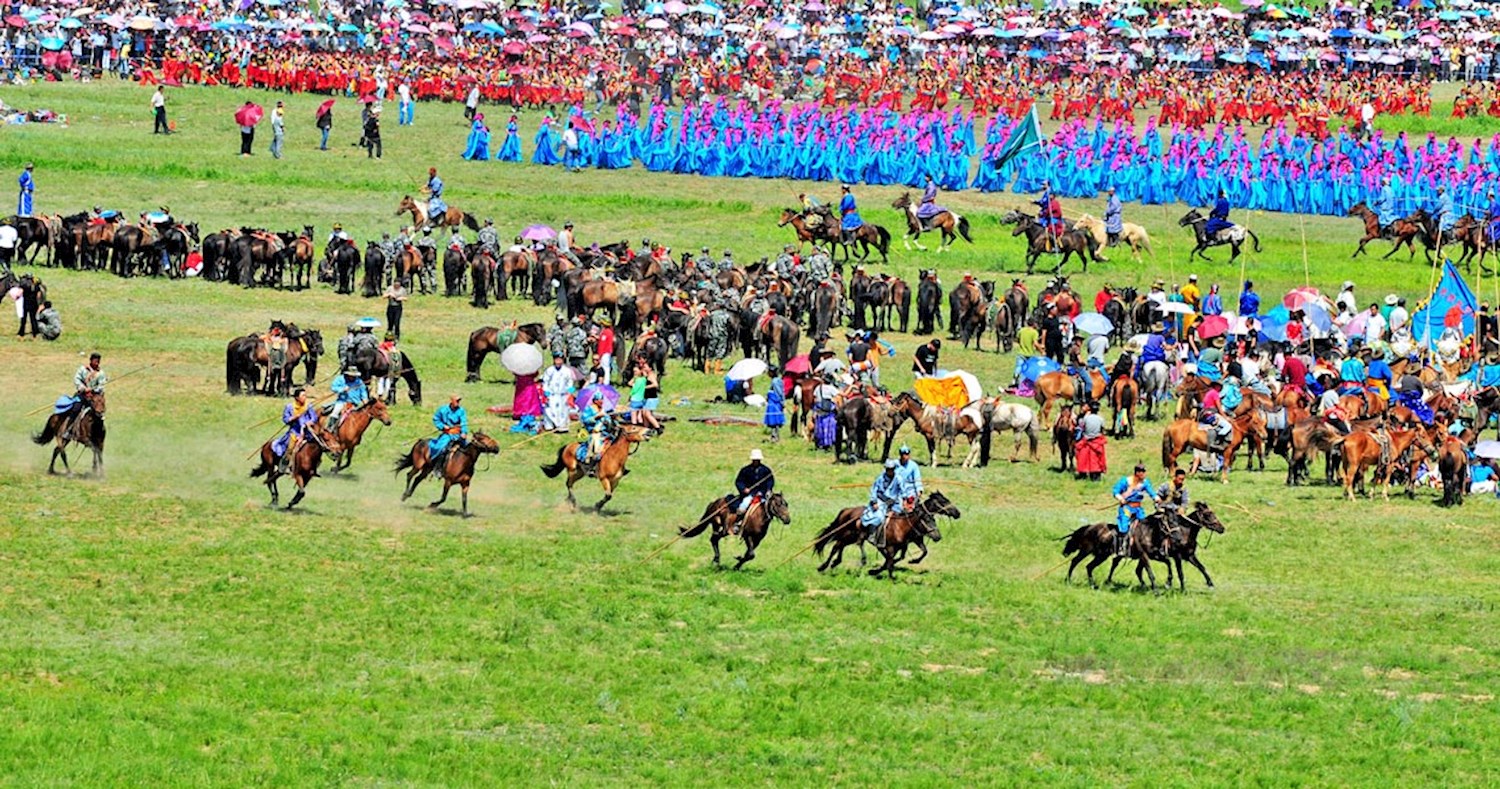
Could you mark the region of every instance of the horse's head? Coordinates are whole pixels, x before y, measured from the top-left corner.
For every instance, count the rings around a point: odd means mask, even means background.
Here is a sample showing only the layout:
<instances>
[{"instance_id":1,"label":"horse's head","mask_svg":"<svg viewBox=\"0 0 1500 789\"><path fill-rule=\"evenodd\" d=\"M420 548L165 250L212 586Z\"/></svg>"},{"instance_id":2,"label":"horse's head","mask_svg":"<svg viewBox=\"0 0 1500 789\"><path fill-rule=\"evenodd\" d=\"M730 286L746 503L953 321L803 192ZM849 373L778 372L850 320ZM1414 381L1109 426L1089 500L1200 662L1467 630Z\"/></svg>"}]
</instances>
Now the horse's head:
<instances>
[{"instance_id":1,"label":"horse's head","mask_svg":"<svg viewBox=\"0 0 1500 789\"><path fill-rule=\"evenodd\" d=\"M1003 225L1014 224L1018 223L1023 215L1019 212L1014 210L1010 210L1002 214L998 220L999 223Z\"/></svg>"},{"instance_id":2,"label":"horse's head","mask_svg":"<svg viewBox=\"0 0 1500 789\"><path fill-rule=\"evenodd\" d=\"M328 451L336 454L343 452L343 446L335 432L326 427L322 419L313 422L310 428L317 440Z\"/></svg>"},{"instance_id":3,"label":"horse's head","mask_svg":"<svg viewBox=\"0 0 1500 789\"><path fill-rule=\"evenodd\" d=\"M654 433L651 429L641 425L624 425L619 432L619 439L629 443L639 443L647 441L651 438Z\"/></svg>"},{"instance_id":4,"label":"horse's head","mask_svg":"<svg viewBox=\"0 0 1500 789\"><path fill-rule=\"evenodd\" d=\"M184 224L183 227L194 245L201 244L199 225L195 222Z\"/></svg>"},{"instance_id":5,"label":"horse's head","mask_svg":"<svg viewBox=\"0 0 1500 789\"><path fill-rule=\"evenodd\" d=\"M410 195L404 195L393 215L399 216L405 213L411 212L416 210L416 206Z\"/></svg>"},{"instance_id":6,"label":"horse's head","mask_svg":"<svg viewBox=\"0 0 1500 789\"><path fill-rule=\"evenodd\" d=\"M783 227L790 223L798 217L798 212L790 208L785 208L782 212L778 223L778 227ZM688 255L684 252L684 258L687 259Z\"/></svg>"},{"instance_id":7,"label":"horse's head","mask_svg":"<svg viewBox=\"0 0 1500 789\"><path fill-rule=\"evenodd\" d=\"M961 511L940 491L934 491L929 494L923 505L929 513L957 519L961 518ZM937 532L934 525L934 532Z\"/></svg>"},{"instance_id":8,"label":"horse's head","mask_svg":"<svg viewBox=\"0 0 1500 789\"><path fill-rule=\"evenodd\" d=\"M993 300L995 297L995 282L991 280L980 281L980 290L986 300Z\"/></svg>"},{"instance_id":9,"label":"horse's head","mask_svg":"<svg viewBox=\"0 0 1500 789\"><path fill-rule=\"evenodd\" d=\"M1201 213L1196 209L1192 209L1183 216L1179 221L1179 227L1185 227L1198 224L1205 221Z\"/></svg>"},{"instance_id":10,"label":"horse's head","mask_svg":"<svg viewBox=\"0 0 1500 789\"><path fill-rule=\"evenodd\" d=\"M325 351L322 336L320 330L315 329L311 329L304 332L303 339L306 344L308 354L315 357L323 355Z\"/></svg>"},{"instance_id":11,"label":"horse's head","mask_svg":"<svg viewBox=\"0 0 1500 789\"><path fill-rule=\"evenodd\" d=\"M379 421L386 426L393 424L384 400L377 398L371 398L365 407L368 410L371 417Z\"/></svg>"},{"instance_id":12,"label":"horse's head","mask_svg":"<svg viewBox=\"0 0 1500 789\"><path fill-rule=\"evenodd\" d=\"M1360 201L1350 206L1346 214L1352 217L1362 217L1371 212L1364 201Z\"/></svg>"},{"instance_id":13,"label":"horse's head","mask_svg":"<svg viewBox=\"0 0 1500 789\"><path fill-rule=\"evenodd\" d=\"M896 209L905 209L911 205L910 193L903 191L892 203L892 207Z\"/></svg>"},{"instance_id":14,"label":"horse's head","mask_svg":"<svg viewBox=\"0 0 1500 789\"><path fill-rule=\"evenodd\" d=\"M1200 501L1195 504L1192 514L1185 517L1189 522L1220 534L1225 533L1225 527L1212 510L1208 504Z\"/></svg>"},{"instance_id":15,"label":"horse's head","mask_svg":"<svg viewBox=\"0 0 1500 789\"><path fill-rule=\"evenodd\" d=\"M90 392L84 391L83 397L89 408L95 412L101 417L106 416L106 397L104 392Z\"/></svg>"},{"instance_id":16,"label":"horse's head","mask_svg":"<svg viewBox=\"0 0 1500 789\"><path fill-rule=\"evenodd\" d=\"M481 431L472 434L471 439L471 445L475 446L480 454L498 454L500 450L498 443L492 437Z\"/></svg>"},{"instance_id":17,"label":"horse's head","mask_svg":"<svg viewBox=\"0 0 1500 789\"><path fill-rule=\"evenodd\" d=\"M766 501L766 508L769 515L787 525L792 523L789 508L785 498L780 491L772 493Z\"/></svg>"}]
</instances>

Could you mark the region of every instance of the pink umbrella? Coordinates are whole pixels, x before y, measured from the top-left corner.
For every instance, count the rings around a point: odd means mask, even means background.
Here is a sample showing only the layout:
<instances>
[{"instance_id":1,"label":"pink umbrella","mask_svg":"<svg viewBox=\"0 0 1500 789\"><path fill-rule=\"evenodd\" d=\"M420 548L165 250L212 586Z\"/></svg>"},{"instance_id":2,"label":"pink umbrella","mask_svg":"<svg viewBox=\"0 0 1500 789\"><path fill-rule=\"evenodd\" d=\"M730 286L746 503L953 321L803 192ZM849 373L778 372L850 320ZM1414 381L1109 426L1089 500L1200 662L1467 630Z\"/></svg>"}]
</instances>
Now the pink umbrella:
<instances>
[{"instance_id":1,"label":"pink umbrella","mask_svg":"<svg viewBox=\"0 0 1500 789\"><path fill-rule=\"evenodd\" d=\"M1215 315L1204 318L1198 327L1198 333L1201 339L1210 339L1214 337L1221 336L1227 332L1229 327L1228 320L1221 315Z\"/></svg>"},{"instance_id":2,"label":"pink umbrella","mask_svg":"<svg viewBox=\"0 0 1500 789\"><path fill-rule=\"evenodd\" d=\"M677 15L685 14L689 10L687 5L679 0L669 0L663 5L663 10L667 13Z\"/></svg>"},{"instance_id":3,"label":"pink umbrella","mask_svg":"<svg viewBox=\"0 0 1500 789\"><path fill-rule=\"evenodd\" d=\"M431 24L431 30L435 32L439 32L456 33L456 28L450 23L441 21Z\"/></svg>"},{"instance_id":4,"label":"pink umbrella","mask_svg":"<svg viewBox=\"0 0 1500 789\"><path fill-rule=\"evenodd\" d=\"M1300 310L1309 302L1320 303L1322 296L1316 288L1298 288L1287 293L1283 300L1283 305L1290 310Z\"/></svg>"},{"instance_id":5,"label":"pink umbrella","mask_svg":"<svg viewBox=\"0 0 1500 789\"><path fill-rule=\"evenodd\" d=\"M1363 335L1365 331L1365 326L1369 313L1367 312L1360 312L1343 327L1343 333L1347 336Z\"/></svg>"},{"instance_id":6,"label":"pink umbrella","mask_svg":"<svg viewBox=\"0 0 1500 789\"><path fill-rule=\"evenodd\" d=\"M1420 43L1429 46L1442 46L1442 41L1438 36L1430 34L1425 34L1418 39Z\"/></svg>"},{"instance_id":7,"label":"pink umbrella","mask_svg":"<svg viewBox=\"0 0 1500 789\"><path fill-rule=\"evenodd\" d=\"M25 19L18 15L12 15L5 17L4 21L7 25L18 28L25 27L27 23Z\"/></svg>"},{"instance_id":8,"label":"pink umbrella","mask_svg":"<svg viewBox=\"0 0 1500 789\"><path fill-rule=\"evenodd\" d=\"M657 18L646 20L645 27L649 29L658 30L667 29L670 25L670 23L663 19Z\"/></svg>"},{"instance_id":9,"label":"pink umbrella","mask_svg":"<svg viewBox=\"0 0 1500 789\"><path fill-rule=\"evenodd\" d=\"M505 54L514 55L519 55L524 53L526 49L525 43L518 41L510 41L503 46L502 50Z\"/></svg>"},{"instance_id":10,"label":"pink umbrella","mask_svg":"<svg viewBox=\"0 0 1500 789\"><path fill-rule=\"evenodd\" d=\"M263 118L264 110L260 105L248 102L236 111L234 117L237 125L254 127Z\"/></svg>"},{"instance_id":11,"label":"pink umbrella","mask_svg":"<svg viewBox=\"0 0 1500 789\"><path fill-rule=\"evenodd\" d=\"M409 32L420 33L424 34L432 32L428 27L418 23L414 23L407 26L406 29Z\"/></svg>"},{"instance_id":12,"label":"pink umbrella","mask_svg":"<svg viewBox=\"0 0 1500 789\"><path fill-rule=\"evenodd\" d=\"M527 43L546 43L550 40L548 36L539 33L531 35L527 39Z\"/></svg>"}]
</instances>

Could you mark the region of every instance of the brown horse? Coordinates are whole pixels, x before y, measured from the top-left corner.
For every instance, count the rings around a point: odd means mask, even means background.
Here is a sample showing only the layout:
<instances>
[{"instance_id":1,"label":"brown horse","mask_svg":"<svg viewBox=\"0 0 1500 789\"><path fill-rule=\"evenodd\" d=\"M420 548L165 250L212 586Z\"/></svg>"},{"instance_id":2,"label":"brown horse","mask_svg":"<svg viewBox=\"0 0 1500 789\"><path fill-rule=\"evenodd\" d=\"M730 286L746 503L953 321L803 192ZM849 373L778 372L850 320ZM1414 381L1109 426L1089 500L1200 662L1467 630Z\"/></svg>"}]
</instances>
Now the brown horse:
<instances>
[{"instance_id":1,"label":"brown horse","mask_svg":"<svg viewBox=\"0 0 1500 789\"><path fill-rule=\"evenodd\" d=\"M317 421L308 426L310 437L297 445L289 462L289 472L282 472L277 459L272 450L273 440L265 442L260 449L260 464L250 472L250 477L266 476L265 484L272 495L270 504L274 509L279 499L278 479L288 473L298 490L285 509L290 510L304 498L306 487L311 479L318 476L317 471L324 453L338 453L341 449L338 438Z\"/></svg>"},{"instance_id":2,"label":"brown horse","mask_svg":"<svg viewBox=\"0 0 1500 789\"><path fill-rule=\"evenodd\" d=\"M1055 371L1040 375L1034 383L1034 398L1041 407L1042 426L1047 427L1052 404L1058 400L1073 402L1076 398L1076 379L1065 371ZM1106 384L1104 375L1096 370L1088 370L1091 385L1088 399L1094 401L1103 400Z\"/></svg>"},{"instance_id":3,"label":"brown horse","mask_svg":"<svg viewBox=\"0 0 1500 789\"><path fill-rule=\"evenodd\" d=\"M1189 448L1207 452L1210 444L1207 432L1197 421L1189 419L1177 419L1164 430L1162 441L1162 466L1169 471L1175 467L1178 456ZM1231 437L1224 451L1220 478L1226 483L1238 448L1247 440L1253 445L1265 442L1265 420L1258 410L1248 414L1231 419L1232 430Z\"/></svg>"},{"instance_id":4,"label":"brown horse","mask_svg":"<svg viewBox=\"0 0 1500 789\"><path fill-rule=\"evenodd\" d=\"M1391 232L1389 228L1382 228L1376 213L1368 207L1363 200L1348 208L1347 216L1359 218L1364 223L1364 235L1359 241L1356 250L1351 255L1351 259L1361 254L1367 254L1365 248L1367 243L1374 240L1391 238Z\"/></svg>"},{"instance_id":5,"label":"brown horse","mask_svg":"<svg viewBox=\"0 0 1500 789\"><path fill-rule=\"evenodd\" d=\"M1109 388L1109 399L1112 410L1111 423L1112 434L1117 437L1134 437L1135 411L1139 398L1139 387L1135 380L1128 376L1121 376L1113 381Z\"/></svg>"},{"instance_id":6,"label":"brown horse","mask_svg":"<svg viewBox=\"0 0 1500 789\"><path fill-rule=\"evenodd\" d=\"M1469 485L1467 452L1469 443L1474 437L1473 429L1466 429L1458 436L1447 436L1437 451L1437 466L1442 480L1443 494L1439 504L1445 507L1462 504Z\"/></svg>"},{"instance_id":7,"label":"brown horse","mask_svg":"<svg viewBox=\"0 0 1500 789\"><path fill-rule=\"evenodd\" d=\"M1465 214L1457 220L1451 230L1452 242L1460 245L1463 251L1456 263L1464 268L1466 274L1471 270L1471 264L1476 258L1482 273L1491 273L1491 269L1484 264L1484 259L1487 253L1492 253L1491 246L1487 240L1485 223Z\"/></svg>"},{"instance_id":8,"label":"brown horse","mask_svg":"<svg viewBox=\"0 0 1500 789\"><path fill-rule=\"evenodd\" d=\"M628 425L620 428L618 435L606 444L600 456L594 476L599 480L605 494L594 507L595 512L602 512L603 506L611 500L620 482L627 473L626 464L636 444L649 440L653 432L639 426ZM577 451L582 442L572 442L559 449L556 461L552 464L539 467L548 478L555 478L566 469L567 473L567 501L576 510L577 504L573 491L574 484L586 474L577 456Z\"/></svg>"},{"instance_id":9,"label":"brown horse","mask_svg":"<svg viewBox=\"0 0 1500 789\"><path fill-rule=\"evenodd\" d=\"M410 212L412 218L412 225L418 232L425 227L442 228L456 228L463 226L476 232L480 230L480 225L472 215L449 206L443 214L435 218L430 217L428 200L415 200L409 195L404 195L395 212L396 217Z\"/></svg>"},{"instance_id":10,"label":"brown horse","mask_svg":"<svg viewBox=\"0 0 1500 789\"><path fill-rule=\"evenodd\" d=\"M530 323L511 328L503 329L492 326L485 326L471 332L468 344L465 383L479 382L480 378L480 368L485 358L492 353L498 354L511 344L516 343L534 344L543 342L547 336L541 323Z\"/></svg>"},{"instance_id":11,"label":"brown horse","mask_svg":"<svg viewBox=\"0 0 1500 789\"><path fill-rule=\"evenodd\" d=\"M1059 472L1065 472L1076 469L1075 444L1075 434L1076 422L1072 405L1070 401L1061 407L1058 420L1052 427L1053 445L1059 456Z\"/></svg>"},{"instance_id":12,"label":"brown horse","mask_svg":"<svg viewBox=\"0 0 1500 789\"><path fill-rule=\"evenodd\" d=\"M949 310L949 329L950 339L959 339L965 348L972 337L978 348L987 323L987 305L981 285L971 280L958 282L948 296Z\"/></svg>"},{"instance_id":13,"label":"brown horse","mask_svg":"<svg viewBox=\"0 0 1500 789\"><path fill-rule=\"evenodd\" d=\"M1381 485L1383 498L1388 500L1390 480L1401 459L1415 446L1430 456L1436 454L1436 450L1419 429L1395 430L1378 429L1374 431L1356 431L1344 439L1340 447L1345 494L1349 500L1353 500L1355 486L1365 492L1364 474L1367 469L1373 469L1370 480ZM1366 494L1373 499L1373 489Z\"/></svg>"},{"instance_id":14,"label":"brown horse","mask_svg":"<svg viewBox=\"0 0 1500 789\"><path fill-rule=\"evenodd\" d=\"M463 517L470 517L467 500L470 484L473 477L478 457L483 454L498 454L500 450L496 441L485 433L476 431L466 445L453 447L446 452L446 458L442 464L443 492L439 499L430 503L427 508L435 509L445 502L451 488L455 484L460 485L462 496L461 513ZM430 444L428 438L417 439L410 451L397 459L394 471L408 470L406 486L400 500L405 501L413 494L417 486L436 469L430 456Z\"/></svg>"},{"instance_id":15,"label":"brown horse","mask_svg":"<svg viewBox=\"0 0 1500 789\"><path fill-rule=\"evenodd\" d=\"M753 335L756 355L769 362L774 351L776 358L776 363L782 370L796 356L800 339L800 330L796 323L783 316L775 315L762 324L758 323Z\"/></svg>"},{"instance_id":16,"label":"brown horse","mask_svg":"<svg viewBox=\"0 0 1500 789\"><path fill-rule=\"evenodd\" d=\"M715 498L706 507L703 518L694 526L680 532L681 538L692 538L712 525L711 539L714 565L719 565L721 561L719 544L722 539L738 535L746 545L746 552L738 558L734 569L738 570L746 563L754 559L756 549L767 535L773 518L787 525L792 524L788 505L781 492L773 492L770 496L752 503L744 514L739 516L731 512L725 498Z\"/></svg>"},{"instance_id":17,"label":"brown horse","mask_svg":"<svg viewBox=\"0 0 1500 789\"><path fill-rule=\"evenodd\" d=\"M507 251L501 254L495 274L496 279L497 299L508 300L510 291L513 288L517 296L524 298L530 294L530 283L529 272L535 256L528 251Z\"/></svg>"},{"instance_id":18,"label":"brown horse","mask_svg":"<svg viewBox=\"0 0 1500 789\"><path fill-rule=\"evenodd\" d=\"M957 519L961 517L961 511L939 491L933 491L908 514L890 514L881 528L884 545L877 547L885 560L881 566L870 571L872 577L884 572L893 580L897 562L903 560L909 546L914 544L922 551L908 563L915 565L920 563L928 553L924 539L930 537L935 543L942 540L934 516L943 516ZM826 549L831 548L828 558L819 566L819 573L841 565L843 550L851 545L860 545L861 564L864 565L864 546L868 532L861 522L865 507L850 507L842 510L836 515L830 525L820 532L813 543L817 555L821 557Z\"/></svg>"},{"instance_id":19,"label":"brown horse","mask_svg":"<svg viewBox=\"0 0 1500 789\"><path fill-rule=\"evenodd\" d=\"M335 432L339 443L343 449L337 456L336 462L330 473L338 473L351 465L355 450L360 443L364 434L372 422L377 420L386 426L390 426L392 422L384 401L377 398L372 398L358 408L344 411Z\"/></svg>"},{"instance_id":20,"label":"brown horse","mask_svg":"<svg viewBox=\"0 0 1500 789\"><path fill-rule=\"evenodd\" d=\"M1382 256L1382 260L1390 258L1394 254L1404 245L1409 249L1409 262L1414 259L1416 242L1421 241L1427 254L1431 258L1431 250L1435 243L1426 231L1427 213L1421 209L1409 216L1396 220L1384 232L1393 242L1392 249Z\"/></svg>"},{"instance_id":21,"label":"brown horse","mask_svg":"<svg viewBox=\"0 0 1500 789\"><path fill-rule=\"evenodd\" d=\"M1028 246L1025 258L1027 275L1033 274L1036 262L1042 254L1060 254L1061 258L1053 271L1053 275L1060 275L1065 264L1075 255L1082 261L1084 274L1090 261L1102 261L1098 254L1099 245L1093 235L1086 231L1078 228L1067 229L1060 233L1053 232L1039 223L1035 217L1021 212L1012 212L1005 217L1014 221L1015 225L1012 236L1025 236Z\"/></svg>"},{"instance_id":22,"label":"brown horse","mask_svg":"<svg viewBox=\"0 0 1500 789\"><path fill-rule=\"evenodd\" d=\"M907 222L907 232L901 236L906 249L928 250L920 242L920 236L926 231L938 231L940 235L939 253L947 251L958 237L962 237L966 242L973 243L967 218L948 210L941 211L926 220L920 219L917 214L917 206L913 203L909 192L904 192L892 203L892 207L902 212Z\"/></svg>"},{"instance_id":23,"label":"brown horse","mask_svg":"<svg viewBox=\"0 0 1500 789\"><path fill-rule=\"evenodd\" d=\"M795 229L799 242L799 250L805 242L836 244L844 251L844 261L852 260L852 246L860 245L860 261L868 260L872 246L880 255L882 264L887 263L891 233L883 227L867 222L852 232L848 241L844 241L837 218L825 222L817 228L809 228L802 213L789 208L783 210L778 226L790 225Z\"/></svg>"},{"instance_id":24,"label":"brown horse","mask_svg":"<svg viewBox=\"0 0 1500 789\"><path fill-rule=\"evenodd\" d=\"M93 455L92 474L97 477L103 477L103 453L106 435L105 420L106 398L102 392L97 394L84 393L85 406L78 416L70 418L66 412L52 414L45 424L43 430L32 439L35 444L44 445L50 441L56 442L48 467L48 474L55 474L55 464L59 456L63 460L66 474L71 475L71 470L66 451L69 442L78 442L91 449Z\"/></svg>"}]
</instances>

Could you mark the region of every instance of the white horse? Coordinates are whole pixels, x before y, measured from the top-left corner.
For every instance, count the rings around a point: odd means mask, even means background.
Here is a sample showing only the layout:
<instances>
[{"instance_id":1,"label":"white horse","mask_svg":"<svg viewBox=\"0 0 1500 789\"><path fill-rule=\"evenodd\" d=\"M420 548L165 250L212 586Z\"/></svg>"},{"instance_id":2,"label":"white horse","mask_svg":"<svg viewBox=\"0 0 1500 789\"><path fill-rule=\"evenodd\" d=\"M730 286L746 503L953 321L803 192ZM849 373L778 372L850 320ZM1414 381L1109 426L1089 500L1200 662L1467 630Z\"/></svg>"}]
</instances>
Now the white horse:
<instances>
[{"instance_id":1,"label":"white horse","mask_svg":"<svg viewBox=\"0 0 1500 789\"><path fill-rule=\"evenodd\" d=\"M1015 437L1010 462L1018 462L1023 434L1029 441L1030 457L1033 462L1039 461L1038 450L1040 423L1034 410L1023 404L1005 402L996 398L985 402L982 410L987 411L988 416L981 439L977 444L973 444L963 465L968 468L988 461L989 445L992 432L1012 432Z\"/></svg>"},{"instance_id":2,"label":"white horse","mask_svg":"<svg viewBox=\"0 0 1500 789\"><path fill-rule=\"evenodd\" d=\"M1133 260L1138 263L1142 261L1142 250L1154 258L1154 253L1151 248L1149 234L1143 226L1128 222L1122 222L1122 229L1117 240L1131 247ZM1083 214L1075 223L1075 228L1084 230L1090 233L1101 248L1107 247L1108 235L1103 221L1089 214Z\"/></svg>"}]
</instances>

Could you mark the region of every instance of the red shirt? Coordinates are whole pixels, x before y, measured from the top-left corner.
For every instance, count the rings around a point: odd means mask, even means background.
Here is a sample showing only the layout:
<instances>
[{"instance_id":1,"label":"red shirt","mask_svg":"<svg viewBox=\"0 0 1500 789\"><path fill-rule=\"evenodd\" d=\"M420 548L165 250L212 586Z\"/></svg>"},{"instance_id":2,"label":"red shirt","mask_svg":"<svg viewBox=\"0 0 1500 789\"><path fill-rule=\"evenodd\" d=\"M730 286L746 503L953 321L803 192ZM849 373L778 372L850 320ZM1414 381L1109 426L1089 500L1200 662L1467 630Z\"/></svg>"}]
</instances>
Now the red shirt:
<instances>
[{"instance_id":1,"label":"red shirt","mask_svg":"<svg viewBox=\"0 0 1500 789\"><path fill-rule=\"evenodd\" d=\"M596 348L598 355L602 357L607 354L613 355L615 340L615 336L612 328L607 327L602 329L599 335Z\"/></svg>"}]
</instances>

